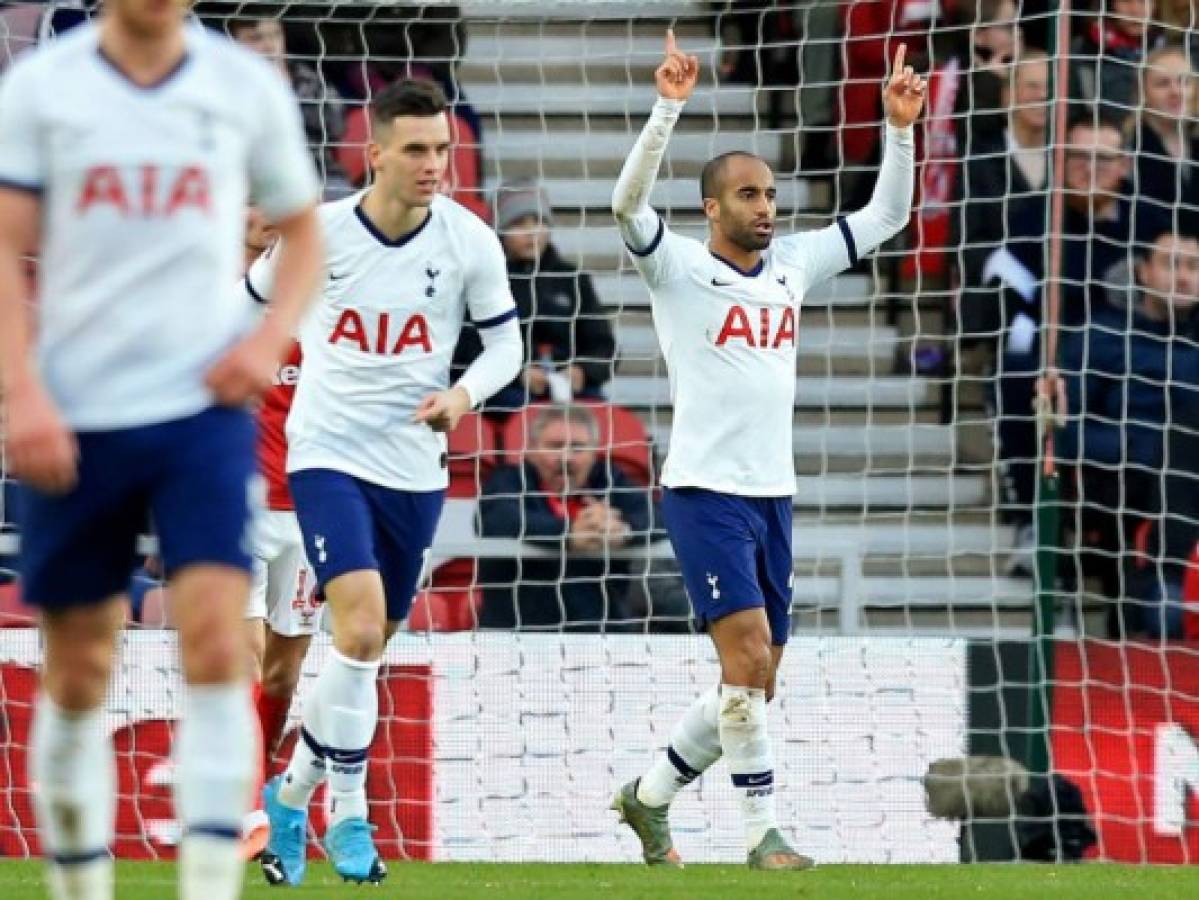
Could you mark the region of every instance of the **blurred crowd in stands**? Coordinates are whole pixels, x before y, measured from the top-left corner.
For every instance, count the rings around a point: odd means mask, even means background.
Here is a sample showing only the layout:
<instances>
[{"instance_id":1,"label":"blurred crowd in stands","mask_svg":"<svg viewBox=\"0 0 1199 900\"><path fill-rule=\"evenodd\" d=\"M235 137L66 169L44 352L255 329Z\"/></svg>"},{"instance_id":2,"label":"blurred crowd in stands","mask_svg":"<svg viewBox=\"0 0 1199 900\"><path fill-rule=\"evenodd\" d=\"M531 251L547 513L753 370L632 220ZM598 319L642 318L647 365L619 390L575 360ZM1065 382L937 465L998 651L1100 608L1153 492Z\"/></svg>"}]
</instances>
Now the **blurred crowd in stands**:
<instances>
[{"instance_id":1,"label":"blurred crowd in stands","mask_svg":"<svg viewBox=\"0 0 1199 900\"><path fill-rule=\"evenodd\" d=\"M767 162L830 182L835 207L852 211L868 198L880 156L880 87L898 42L908 44L908 61L929 76L929 99L918 133L918 199L891 287L908 297L946 297L942 334L914 341L911 369L947 381L971 376L986 383L1003 471L1002 513L1020 535L1010 571L1031 574L1041 446L1033 406L1039 384L1065 400L1055 448L1069 502L1062 556L1066 590L1098 583L1111 603L1110 632L1178 638L1189 629L1181 612L1190 569L1199 567L1199 351L1195 305L1199 290L1199 159L1194 73L1199 61L1199 2L1192 0L1076 0L1071 16L1060 222L1052 202L1057 6L1045 0L860 0L833 4L740 0L709 3L720 81L766 89L769 128L800 128L794 156ZM481 572L448 566L440 584L467 593L472 617L502 627L597 628L660 610L651 621L673 629L687 622L679 591L629 590L651 582L632 562L599 552L655 539L652 455L644 425L603 399L617 359L612 323L591 278L554 249L554 199L533 179L485 188L484 123L457 79L457 65L470 53L462 17L454 6L292 3L280 20L275 5L246 3L230 19L227 4L200 1L197 13L273 62L293 86L330 199L359 188L366 177L367 101L375 90L402 76L437 81L452 100L455 147L444 190L494 225L503 243L528 351L523 374L461 429L450 452L471 456L450 495L481 496L479 533L559 548L560 558L485 561ZM1057 380L1043 380L1051 248L1059 245ZM454 354L463 367L480 351L477 337L468 332ZM43 28L45 15L26 5L6 11L11 32L18 13ZM77 13L60 10L53 25L66 26ZM419 615L441 616L427 596Z\"/></svg>"}]
</instances>

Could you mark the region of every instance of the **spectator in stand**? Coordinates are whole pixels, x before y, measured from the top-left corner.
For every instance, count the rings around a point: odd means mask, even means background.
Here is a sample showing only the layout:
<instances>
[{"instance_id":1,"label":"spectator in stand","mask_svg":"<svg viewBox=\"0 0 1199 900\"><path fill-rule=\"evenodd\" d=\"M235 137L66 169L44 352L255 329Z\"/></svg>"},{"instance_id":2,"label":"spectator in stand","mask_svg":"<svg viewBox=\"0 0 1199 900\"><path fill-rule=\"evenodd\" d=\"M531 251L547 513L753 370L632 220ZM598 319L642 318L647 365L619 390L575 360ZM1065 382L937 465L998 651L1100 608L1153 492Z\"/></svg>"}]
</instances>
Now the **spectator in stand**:
<instances>
[{"instance_id":1,"label":"spectator in stand","mask_svg":"<svg viewBox=\"0 0 1199 900\"><path fill-rule=\"evenodd\" d=\"M286 33L279 18L235 18L228 20L227 31L234 40L254 50L272 63L290 85L299 102L307 139L323 179L327 199L341 196L348 192L348 182L337 161L335 151L342 138L344 127L343 101L336 89L325 80L315 68L297 59L288 59Z\"/></svg>"},{"instance_id":2,"label":"spectator in stand","mask_svg":"<svg viewBox=\"0 0 1199 900\"><path fill-rule=\"evenodd\" d=\"M1047 201L1049 97L1050 74L1047 53L1036 49L1025 49L1012 69L1002 94L1002 105L1007 109L1006 126L1001 132L982 135L966 162L961 209L962 225L960 324L964 335L995 345L1002 326L999 301L994 291L983 289L983 269L989 256L1006 243L1006 210L1013 200L1024 200L1042 210Z\"/></svg>"},{"instance_id":3,"label":"spectator in stand","mask_svg":"<svg viewBox=\"0 0 1199 900\"><path fill-rule=\"evenodd\" d=\"M1166 435L1174 423L1173 410L1189 401L1199 387L1196 377L1195 309L1199 298L1199 239L1179 235L1164 223L1146 245L1137 246L1134 301L1126 309L1100 308L1085 328L1068 336L1063 344L1059 368L1066 382L1067 422L1058 442L1059 459L1078 467L1080 562L1083 573L1101 576L1106 594L1118 598L1125 594L1120 576L1128 567L1120 564L1134 551L1131 538L1139 522L1156 515L1167 506L1162 490ZM1155 634L1161 631L1160 622L1151 622ZM1135 619L1126 623L1136 630Z\"/></svg>"},{"instance_id":4,"label":"spectator in stand","mask_svg":"<svg viewBox=\"0 0 1199 900\"><path fill-rule=\"evenodd\" d=\"M605 551L648 543L654 518L649 492L629 479L599 454L599 427L587 408L547 406L536 415L530 429L530 444L523 465L499 467L484 486L479 505L478 532L485 537L519 538L531 546L556 551L548 557L482 560L479 574L484 592L481 627L563 631L608 631L629 619L625 605L631 578L629 561L607 558Z\"/></svg>"},{"instance_id":5,"label":"spectator in stand","mask_svg":"<svg viewBox=\"0 0 1199 900\"><path fill-rule=\"evenodd\" d=\"M840 208L857 209L865 204L874 185L874 174L880 162L882 109L880 86L887 76L889 63L901 42L907 46L906 62L919 72L928 71L931 55L929 46L937 5L926 0L856 0L842 5L844 20L843 78L840 94L840 142L838 204Z\"/></svg>"},{"instance_id":6,"label":"spectator in stand","mask_svg":"<svg viewBox=\"0 0 1199 900\"><path fill-rule=\"evenodd\" d=\"M613 373L615 346L610 320L602 309L590 276L562 258L551 241L552 216L548 195L533 181L518 181L501 186L496 193L496 226L506 255L511 289L517 305L528 359L521 377L490 400L487 409L502 413L525 406L531 400L567 401L572 398L598 398ZM455 352L455 366L467 367L482 349L476 330L465 328Z\"/></svg>"},{"instance_id":7,"label":"spectator in stand","mask_svg":"<svg viewBox=\"0 0 1199 900\"><path fill-rule=\"evenodd\" d=\"M1134 185L1138 201L1146 204L1175 225L1177 232L1193 236L1199 235L1199 142L1194 133L1194 122L1190 115L1193 90L1193 77L1184 51L1178 47L1164 47L1149 53L1141 73L1142 105L1135 137L1136 159Z\"/></svg>"},{"instance_id":8,"label":"spectator in stand","mask_svg":"<svg viewBox=\"0 0 1199 900\"><path fill-rule=\"evenodd\" d=\"M1100 13L1071 44L1069 94L1072 99L1099 105L1115 116L1126 117L1136 108L1140 97L1139 68L1147 53L1157 45L1160 39L1152 29L1153 0L1101 0Z\"/></svg>"},{"instance_id":9,"label":"spectator in stand","mask_svg":"<svg viewBox=\"0 0 1199 900\"><path fill-rule=\"evenodd\" d=\"M1005 465L1008 519L1020 527L1017 550L1010 559L1010 572L1031 572L1034 539L1030 513L1035 498L1037 449L1032 403L1041 363L1039 339L1048 239L1044 197L1032 196L1009 203L1005 244L991 253L983 266L982 281L1000 297L1002 343L996 380L995 408L1000 456ZM1105 303L1106 289L1123 279L1112 272L1126 270L1133 239L1133 215L1125 181L1132 167L1122 142L1122 123L1087 109L1073 118L1068 128L1064 180L1064 206L1061 233L1060 321L1067 331L1079 328L1094 317L1094 311ZM1150 216L1140 214L1141 225L1149 226Z\"/></svg>"},{"instance_id":10,"label":"spectator in stand","mask_svg":"<svg viewBox=\"0 0 1199 900\"><path fill-rule=\"evenodd\" d=\"M1199 68L1199 9L1199 0L1158 0L1155 6L1154 21L1164 42L1182 46L1193 68Z\"/></svg>"}]
</instances>

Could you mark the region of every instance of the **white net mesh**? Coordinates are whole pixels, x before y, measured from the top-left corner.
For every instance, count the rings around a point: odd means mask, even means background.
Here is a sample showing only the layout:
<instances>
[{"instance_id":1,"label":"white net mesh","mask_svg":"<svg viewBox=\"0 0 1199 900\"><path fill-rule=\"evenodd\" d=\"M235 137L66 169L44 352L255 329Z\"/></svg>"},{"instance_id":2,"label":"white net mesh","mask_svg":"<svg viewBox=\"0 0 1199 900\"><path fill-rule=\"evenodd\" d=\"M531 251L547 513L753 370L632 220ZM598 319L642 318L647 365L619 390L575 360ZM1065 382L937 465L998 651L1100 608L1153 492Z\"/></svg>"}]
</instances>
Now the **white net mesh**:
<instances>
[{"instance_id":1,"label":"white net mesh","mask_svg":"<svg viewBox=\"0 0 1199 900\"><path fill-rule=\"evenodd\" d=\"M956 834L922 812L919 778L932 758L969 752L1024 757L1041 724L1027 713L1034 692L1047 687L1053 706L1053 769L1075 781L1100 836L1092 855L1135 861L1195 861L1199 690L1187 565L1196 541L1194 277L1199 148L1193 139L1192 6L1165 2L1144 22L1142 3L1079 4L1068 17L1068 83L1056 78L1059 6L1046 0L859 0L855 2L382 4L198 2L199 16L268 54L281 52L331 198L362 181L365 101L402 74L437 80L454 102L453 196L493 222L537 185L552 207L551 240L565 267L513 265L513 288L523 300L529 365L550 390L571 393L572 366L585 387L575 401L598 418L603 466L636 517L652 504L655 467L670 442L670 396L642 284L630 266L608 209L613 182L651 104L665 26L702 61L702 82L674 134L653 202L678 232L705 234L696 178L705 160L729 149L752 149L775 169L782 230L820 225L868 199L879 154L879 86L898 41L931 84L918 134L918 196L912 224L901 238L805 298L798 340L793 641L774 720L786 820L820 862L957 859ZM585 561L530 537L521 498L496 487L496 469L522 463L532 437L520 390L462 428L453 446L451 496L437 540L432 578L389 662L424 667L426 727L406 732L412 716L385 716L374 752L373 815L404 853L440 859L633 859L634 848L603 813L608 791L641 770L695 690L715 677L707 639L661 635L692 630L670 545L654 533ZM1040 449L1031 405L1049 323L1061 326L1054 359L1064 376L1068 426L1054 437L1063 495L1061 540L1041 529L1057 574L1041 578L1057 632L1052 682L1030 664ZM719 766L676 814L679 843L690 860L735 858L736 816ZM10 54L87 13L67 5L0 4L0 45ZM170 717L173 703L152 701L152 669L130 665L114 697L133 719ZM1002 858L1026 837L1014 814L969 830L965 857ZM0 848L29 853L28 810L20 800L0 817ZM0 578L8 578L16 545L10 480L0 503ZM135 815L122 836L130 853L161 852L171 843ZM474 520L481 492L508 500L515 524L497 511L478 538ZM27 665L37 657L32 636L0 636L2 658ZM0 737L0 756L19 774L18 740ZM29 699L5 671L9 715ZM1078 101L1055 129L1052 96ZM1060 796L1028 815L1066 811ZM165 653L159 634L130 637Z\"/></svg>"}]
</instances>

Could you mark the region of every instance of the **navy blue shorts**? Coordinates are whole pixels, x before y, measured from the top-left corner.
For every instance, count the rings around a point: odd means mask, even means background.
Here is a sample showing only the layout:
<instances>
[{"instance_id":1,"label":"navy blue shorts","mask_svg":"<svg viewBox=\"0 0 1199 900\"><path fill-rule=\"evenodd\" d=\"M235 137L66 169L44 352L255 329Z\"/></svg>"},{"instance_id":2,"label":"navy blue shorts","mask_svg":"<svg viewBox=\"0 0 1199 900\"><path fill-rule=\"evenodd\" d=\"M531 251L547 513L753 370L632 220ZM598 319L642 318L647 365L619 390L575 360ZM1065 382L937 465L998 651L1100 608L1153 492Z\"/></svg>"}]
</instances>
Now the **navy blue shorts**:
<instances>
[{"instance_id":1,"label":"navy blue shorts","mask_svg":"<svg viewBox=\"0 0 1199 900\"><path fill-rule=\"evenodd\" d=\"M109 431L79 433L79 481L68 494L51 495L23 486L20 507L21 546L20 565L24 595L29 603L50 610L92 604L127 591L136 562L136 540L153 520L166 577L191 564L220 564L251 571L250 543L251 495L255 481L255 425L247 411L215 406L194 416L159 424Z\"/></svg>"},{"instance_id":2,"label":"navy blue shorts","mask_svg":"<svg viewBox=\"0 0 1199 900\"><path fill-rule=\"evenodd\" d=\"M288 478L308 557L322 591L332 579L352 571L378 570L384 586L388 621L401 621L408 615L433 538L444 500L445 491L411 492L385 488L334 470L310 469L290 473Z\"/></svg>"},{"instance_id":3,"label":"navy blue shorts","mask_svg":"<svg viewBox=\"0 0 1199 900\"><path fill-rule=\"evenodd\" d=\"M789 636L793 577L792 538L792 497L743 497L694 488L664 489L661 507L666 526L696 618L701 627L744 609L765 608L774 645L782 646Z\"/></svg>"}]
</instances>

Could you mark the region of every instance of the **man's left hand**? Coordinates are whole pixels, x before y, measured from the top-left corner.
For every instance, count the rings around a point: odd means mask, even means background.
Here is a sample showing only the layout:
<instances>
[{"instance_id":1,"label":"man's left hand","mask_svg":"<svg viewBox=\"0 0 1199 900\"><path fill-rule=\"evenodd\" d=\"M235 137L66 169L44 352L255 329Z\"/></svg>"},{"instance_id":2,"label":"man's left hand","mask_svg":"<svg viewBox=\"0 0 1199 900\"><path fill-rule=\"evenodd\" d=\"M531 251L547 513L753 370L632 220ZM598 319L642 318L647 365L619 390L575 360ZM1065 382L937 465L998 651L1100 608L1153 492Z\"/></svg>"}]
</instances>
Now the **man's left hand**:
<instances>
[{"instance_id":1,"label":"man's left hand","mask_svg":"<svg viewBox=\"0 0 1199 900\"><path fill-rule=\"evenodd\" d=\"M889 124L898 127L908 127L916 121L923 108L926 84L923 78L914 72L913 67L905 65L906 51L906 44L901 44L897 50L891 76L884 90L884 106Z\"/></svg>"},{"instance_id":2,"label":"man's left hand","mask_svg":"<svg viewBox=\"0 0 1199 900\"><path fill-rule=\"evenodd\" d=\"M435 431L448 433L456 428L460 420L471 408L471 400L465 389L458 385L445 391L440 391L426 397L421 403L414 416L414 421L426 423Z\"/></svg>"}]
</instances>

